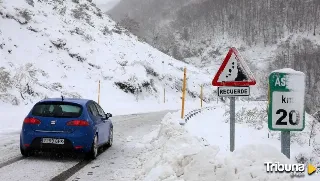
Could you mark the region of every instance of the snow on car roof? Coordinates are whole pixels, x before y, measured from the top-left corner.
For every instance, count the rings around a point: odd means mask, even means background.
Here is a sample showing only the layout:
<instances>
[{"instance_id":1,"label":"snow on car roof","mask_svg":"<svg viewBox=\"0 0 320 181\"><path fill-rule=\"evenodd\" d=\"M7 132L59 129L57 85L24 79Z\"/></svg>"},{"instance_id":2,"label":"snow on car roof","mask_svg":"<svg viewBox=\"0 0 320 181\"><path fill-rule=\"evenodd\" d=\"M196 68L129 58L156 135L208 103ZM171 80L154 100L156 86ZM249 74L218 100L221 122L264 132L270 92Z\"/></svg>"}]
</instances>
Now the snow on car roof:
<instances>
[{"instance_id":1,"label":"snow on car roof","mask_svg":"<svg viewBox=\"0 0 320 181\"><path fill-rule=\"evenodd\" d=\"M84 105L89 101L91 101L87 99L71 98L64 98L63 101L66 102L70 102L79 104ZM46 98L48 99L44 99L38 102L42 102L55 101L62 101L62 98Z\"/></svg>"}]
</instances>

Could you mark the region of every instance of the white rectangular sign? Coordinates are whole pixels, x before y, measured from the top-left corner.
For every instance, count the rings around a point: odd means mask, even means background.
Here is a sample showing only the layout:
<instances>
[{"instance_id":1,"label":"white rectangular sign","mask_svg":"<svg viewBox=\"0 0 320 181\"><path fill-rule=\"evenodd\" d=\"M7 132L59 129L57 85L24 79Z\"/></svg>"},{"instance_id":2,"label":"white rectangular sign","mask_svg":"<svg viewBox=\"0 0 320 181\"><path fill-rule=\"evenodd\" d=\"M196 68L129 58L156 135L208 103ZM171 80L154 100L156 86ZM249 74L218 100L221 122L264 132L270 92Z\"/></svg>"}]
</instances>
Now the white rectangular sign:
<instances>
[{"instance_id":1,"label":"white rectangular sign","mask_svg":"<svg viewBox=\"0 0 320 181\"><path fill-rule=\"evenodd\" d=\"M304 96L296 92L281 92L275 91L273 92L272 101L272 128L277 129L303 129L304 127L303 121L304 103Z\"/></svg>"},{"instance_id":2,"label":"white rectangular sign","mask_svg":"<svg viewBox=\"0 0 320 181\"><path fill-rule=\"evenodd\" d=\"M248 87L234 87L228 86L224 86L222 87L218 87L218 96L223 97L228 97L245 96L249 96L250 94L250 88Z\"/></svg>"}]
</instances>

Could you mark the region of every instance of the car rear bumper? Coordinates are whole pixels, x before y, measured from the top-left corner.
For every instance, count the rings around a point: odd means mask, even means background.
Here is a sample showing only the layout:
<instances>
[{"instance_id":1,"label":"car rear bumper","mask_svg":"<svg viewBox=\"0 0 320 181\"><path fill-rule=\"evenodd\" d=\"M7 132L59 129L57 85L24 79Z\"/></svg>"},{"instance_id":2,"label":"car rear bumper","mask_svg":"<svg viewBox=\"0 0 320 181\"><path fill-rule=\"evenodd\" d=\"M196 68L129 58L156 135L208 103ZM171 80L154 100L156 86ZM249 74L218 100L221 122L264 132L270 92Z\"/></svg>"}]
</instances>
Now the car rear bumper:
<instances>
[{"instance_id":1,"label":"car rear bumper","mask_svg":"<svg viewBox=\"0 0 320 181\"><path fill-rule=\"evenodd\" d=\"M32 142L29 147L29 149L37 150L48 151L60 150L67 151L71 151L75 150L73 145L71 141L70 140L65 138L64 140L64 144L45 144L41 143L41 137L36 137Z\"/></svg>"},{"instance_id":2,"label":"car rear bumper","mask_svg":"<svg viewBox=\"0 0 320 181\"><path fill-rule=\"evenodd\" d=\"M74 151L89 152L91 148L93 138L94 134L89 132L67 133L47 133L32 131L22 131L21 134L21 146L25 149L29 149L43 151ZM42 138L47 138L64 139L64 144L60 144L42 143Z\"/></svg>"}]
</instances>

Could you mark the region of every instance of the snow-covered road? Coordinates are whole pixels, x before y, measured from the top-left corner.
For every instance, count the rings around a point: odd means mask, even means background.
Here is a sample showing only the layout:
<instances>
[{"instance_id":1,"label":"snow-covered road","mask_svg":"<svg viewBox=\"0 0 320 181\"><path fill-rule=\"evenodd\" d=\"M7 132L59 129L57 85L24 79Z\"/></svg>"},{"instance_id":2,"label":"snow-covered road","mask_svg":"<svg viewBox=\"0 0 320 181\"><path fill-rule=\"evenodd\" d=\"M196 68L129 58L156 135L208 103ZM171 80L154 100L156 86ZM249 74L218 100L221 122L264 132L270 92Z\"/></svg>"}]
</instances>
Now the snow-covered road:
<instances>
[{"instance_id":1,"label":"snow-covered road","mask_svg":"<svg viewBox=\"0 0 320 181\"><path fill-rule=\"evenodd\" d=\"M135 174L141 170L142 164L139 160L139 155L143 154L146 151L144 147L138 148L136 142L142 139L144 135L155 129L155 127L159 125L162 118L169 111L163 111L161 112L129 115L123 116L116 116L113 118L114 126L114 142L113 146L98 156L98 158L90 162L83 162L79 164L77 163L81 162L81 158L54 158L46 156L40 156L21 159L19 151L19 133L15 132L6 135L2 134L0 141L0 180L7 180L14 181L25 180L40 181L56 179L61 180L67 179L66 177L72 176L68 180L72 181L77 180L93 180L97 181L102 180L115 180L119 181L124 180L134 180ZM75 173L74 173L76 169L81 169Z\"/></svg>"}]
</instances>

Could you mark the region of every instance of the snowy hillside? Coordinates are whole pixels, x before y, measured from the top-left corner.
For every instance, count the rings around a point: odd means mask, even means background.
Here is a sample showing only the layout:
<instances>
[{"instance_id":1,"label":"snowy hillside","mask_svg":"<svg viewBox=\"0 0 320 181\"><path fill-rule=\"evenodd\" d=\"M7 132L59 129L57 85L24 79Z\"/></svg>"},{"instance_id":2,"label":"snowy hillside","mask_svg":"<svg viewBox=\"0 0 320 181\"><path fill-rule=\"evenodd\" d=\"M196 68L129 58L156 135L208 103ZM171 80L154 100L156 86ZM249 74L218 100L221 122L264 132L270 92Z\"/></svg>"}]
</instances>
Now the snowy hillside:
<instances>
[{"instance_id":1,"label":"snowy hillside","mask_svg":"<svg viewBox=\"0 0 320 181\"><path fill-rule=\"evenodd\" d=\"M246 56L251 65L252 71L256 76L258 90L252 88L254 96L262 98L267 94L267 84L266 77L272 71L281 68L289 67L304 72L307 78L306 105L307 112L312 114L320 110L320 76L317 72L320 67L319 61L320 53L320 20L320 0L297 0L293 2L285 0L272 1L258 0L253 1L243 0L174 0L164 0L160 1L154 0L122 0L112 9L107 12L124 27L130 27L135 24L140 25L136 28L132 28L132 32L160 50L176 58L205 69L209 72L216 72L229 47L236 47L242 54Z\"/></svg>"},{"instance_id":2,"label":"snowy hillside","mask_svg":"<svg viewBox=\"0 0 320 181\"><path fill-rule=\"evenodd\" d=\"M92 0L93 4L94 3L98 6L99 6L100 9L105 12L111 9L121 1L119 0Z\"/></svg>"},{"instance_id":3,"label":"snowy hillside","mask_svg":"<svg viewBox=\"0 0 320 181\"><path fill-rule=\"evenodd\" d=\"M213 88L210 84L213 74L207 74L194 67L178 61L162 53L140 40L118 25L88 0L44 0L40 1L30 0L0 0L0 106L5 104L22 105L30 105L45 97L60 97L61 94L67 97L82 97L97 100L98 94L98 81L101 80L101 104L107 110L116 114L126 114L128 109L136 109L135 102L139 101L140 109L146 111L160 108L164 109L175 108L180 101L183 73L183 67L187 67L188 88L187 93L187 100L191 101L199 95L199 84L204 84L206 93L204 96L206 101L213 100ZM166 99L169 105L162 104L163 87L166 87Z\"/></svg>"}]
</instances>

